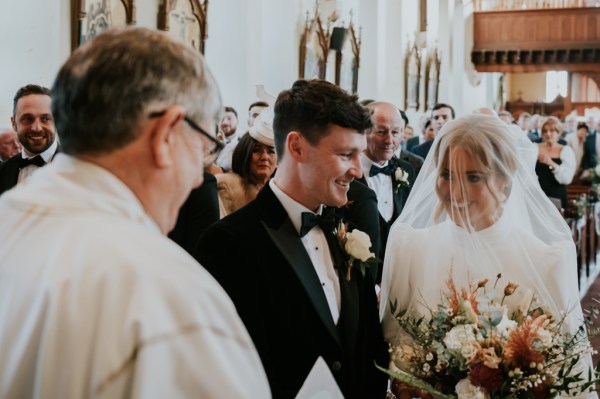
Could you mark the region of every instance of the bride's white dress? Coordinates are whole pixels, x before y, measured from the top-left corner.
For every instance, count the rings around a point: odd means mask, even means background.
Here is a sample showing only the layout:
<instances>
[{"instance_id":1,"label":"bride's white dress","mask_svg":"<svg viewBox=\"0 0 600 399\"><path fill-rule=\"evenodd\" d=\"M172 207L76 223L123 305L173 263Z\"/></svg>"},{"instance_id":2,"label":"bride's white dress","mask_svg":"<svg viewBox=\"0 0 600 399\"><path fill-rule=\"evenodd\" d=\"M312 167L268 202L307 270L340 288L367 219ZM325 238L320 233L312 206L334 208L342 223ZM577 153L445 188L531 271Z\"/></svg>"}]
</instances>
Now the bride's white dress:
<instances>
[{"instance_id":1,"label":"bride's white dress","mask_svg":"<svg viewBox=\"0 0 600 399\"><path fill-rule=\"evenodd\" d=\"M449 221L427 228L415 229L405 223L396 225L389 237L381 287L380 315L386 341L396 345L402 341L402 334L390 308L390 303L397 302L396 310L405 309L425 315L442 302L442 294L448 291L446 283L451 273L457 288L467 287L470 281L475 284L485 278L489 279L488 286L492 285L498 272L503 274L498 286L503 289L509 281L519 285L514 295L507 299L508 304L518 305L528 301L527 289L531 289L538 299L538 304L549 310L559 319L566 312L565 329L575 332L584 321L579 301L576 272L568 269L573 266L573 243L569 241L559 242L549 246L522 229L511 224L508 218L502 217L497 223L484 230L471 233ZM469 252L469 246L475 241L480 248L484 246L491 257L478 259ZM575 370L585 372L593 365L588 355L580 361ZM577 398L598 398L596 393L579 395ZM472 234L478 235L475 240Z\"/></svg>"},{"instance_id":2,"label":"bride's white dress","mask_svg":"<svg viewBox=\"0 0 600 399\"><path fill-rule=\"evenodd\" d=\"M467 287L469 281L476 283L485 278L489 279L488 287L492 286L497 274L501 273L502 277L498 284L502 289L509 281L520 285L510 302L517 303L525 296L527 289L531 289L538 299L539 304L551 310L556 317L569 308L568 317L570 327L575 329L583 322L579 303L576 274L569 270L569 259L574 256L572 242L556 243L551 247L520 228L513 225L508 218L502 217L495 224L483 230L470 233L449 220L429 228L415 229L406 224L398 224L390 234L382 279L380 313L386 340L394 344L399 334L398 323L394 320L390 308L390 302L397 301L397 309L408 309L427 316L429 309L434 309L442 301L442 293L447 292L446 282L452 273L456 287ZM475 245L480 248L476 251L470 251L469 247ZM490 255L480 258L473 253ZM536 265L535 270L526 265Z\"/></svg>"},{"instance_id":3,"label":"bride's white dress","mask_svg":"<svg viewBox=\"0 0 600 399\"><path fill-rule=\"evenodd\" d=\"M577 280L577 255L570 231L562 216L541 189L531 161L535 151L534 145L524 136L493 117L473 115L448 122L437 135L430 152L423 165L402 213L391 228L385 255L381 288L380 315L386 340L394 345L402 339L400 329L391 312L390 303L396 302L396 310L405 309L426 316L441 303L443 293L448 292L446 284L451 274L457 288L467 288L470 282L476 284L487 277L490 288L500 272L502 277L498 284L502 289L510 282L520 285L515 294L507 299L509 306L523 302L531 289L537 299L537 304L549 310L559 319L566 315L564 328L573 333L583 324ZM470 222L471 213L465 216L458 211L452 215L448 214L448 195L453 210L463 207L465 201L477 211L495 215L495 222L486 228L478 230ZM460 156L445 158L445 154L470 146L474 165L465 167L471 160ZM591 366L591 357L587 356L578 366L586 372ZM483 195L493 191L499 206L494 208L489 196ZM466 195L465 186L471 189L472 196ZM454 148L451 143L462 141ZM497 182L510 182L506 186ZM457 223L469 227L459 227ZM588 397L598 397L595 393Z\"/></svg>"}]
</instances>

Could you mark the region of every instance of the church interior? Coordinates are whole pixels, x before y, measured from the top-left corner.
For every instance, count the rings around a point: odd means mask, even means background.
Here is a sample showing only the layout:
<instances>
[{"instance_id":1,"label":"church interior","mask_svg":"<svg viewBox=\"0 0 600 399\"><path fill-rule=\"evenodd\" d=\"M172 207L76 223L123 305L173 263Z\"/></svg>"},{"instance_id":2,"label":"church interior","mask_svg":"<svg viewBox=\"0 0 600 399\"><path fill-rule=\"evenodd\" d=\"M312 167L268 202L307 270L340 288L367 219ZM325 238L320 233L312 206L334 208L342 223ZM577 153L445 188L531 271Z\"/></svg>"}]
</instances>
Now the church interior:
<instances>
[{"instance_id":1,"label":"church interior","mask_svg":"<svg viewBox=\"0 0 600 399\"><path fill-rule=\"evenodd\" d=\"M506 114L527 134L541 127L520 123L554 117L562 122L561 140L574 135L581 124L587 125L587 135L600 134L600 0L43 0L4 0L0 6L1 67L0 92L0 127L10 126L15 91L30 83L51 87L58 71L74 50L107 29L129 25L161 30L193 47L202 54L219 87L223 104L237 110L240 131L248 130L245 114L252 102L271 99L300 79L320 79L329 81L364 100L389 102L404 112L416 135L421 134L422 121L429 118L436 103L450 104L459 117L483 108ZM567 188L567 205L556 204L571 231L576 247L580 295L584 310L596 306L600 293L600 175L595 166L583 167L579 155L577 168ZM600 334L591 343L600 349Z\"/></svg>"}]
</instances>

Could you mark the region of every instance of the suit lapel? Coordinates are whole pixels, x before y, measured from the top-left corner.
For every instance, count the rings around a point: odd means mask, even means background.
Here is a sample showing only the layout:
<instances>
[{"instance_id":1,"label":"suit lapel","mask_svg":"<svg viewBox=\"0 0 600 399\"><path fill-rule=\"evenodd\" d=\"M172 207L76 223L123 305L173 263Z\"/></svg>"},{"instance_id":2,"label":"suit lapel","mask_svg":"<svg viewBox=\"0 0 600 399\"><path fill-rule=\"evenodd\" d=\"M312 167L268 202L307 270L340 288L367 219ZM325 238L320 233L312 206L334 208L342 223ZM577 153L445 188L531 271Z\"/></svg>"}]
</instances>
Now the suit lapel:
<instances>
[{"instance_id":1,"label":"suit lapel","mask_svg":"<svg viewBox=\"0 0 600 399\"><path fill-rule=\"evenodd\" d=\"M388 226L392 224L401 212L403 205L404 191L404 187L397 188L397 185L395 175L395 169L394 170L394 175L391 176L392 180L392 194L394 206L392 217L388 223ZM389 162L393 164L395 168L402 167L402 166L397 158L392 157Z\"/></svg>"},{"instance_id":2,"label":"suit lapel","mask_svg":"<svg viewBox=\"0 0 600 399\"><path fill-rule=\"evenodd\" d=\"M15 157L19 157L22 155L19 153L5 162L2 166L2 171L0 174L0 193L1 193L15 187L18 181L19 170L17 165L17 161Z\"/></svg>"},{"instance_id":3,"label":"suit lapel","mask_svg":"<svg viewBox=\"0 0 600 399\"><path fill-rule=\"evenodd\" d=\"M325 295L313 265L294 227L285 210L267 184L259 194L257 200L263 202L263 209L261 221L268 235L292 268L313 304L316 311L326 328L339 344L341 344Z\"/></svg>"}]
</instances>

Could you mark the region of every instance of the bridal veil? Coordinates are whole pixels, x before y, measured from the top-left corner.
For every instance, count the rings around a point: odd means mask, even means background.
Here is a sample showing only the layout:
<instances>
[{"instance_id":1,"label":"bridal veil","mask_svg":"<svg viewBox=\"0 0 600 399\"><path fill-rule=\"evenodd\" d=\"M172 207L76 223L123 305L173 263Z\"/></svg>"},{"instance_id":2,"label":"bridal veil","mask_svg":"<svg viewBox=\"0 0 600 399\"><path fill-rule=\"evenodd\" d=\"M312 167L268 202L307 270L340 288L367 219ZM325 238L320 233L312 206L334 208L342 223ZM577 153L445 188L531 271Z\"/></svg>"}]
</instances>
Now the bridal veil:
<instances>
[{"instance_id":1,"label":"bridal veil","mask_svg":"<svg viewBox=\"0 0 600 399\"><path fill-rule=\"evenodd\" d=\"M381 294L380 312L386 338L391 343L399 339L399 328L390 311L390 304L397 301L397 307L425 315L440 303L448 278L452 276L458 288L486 278L493 283L499 273L503 276L499 283L503 288L509 281L520 286L511 300L517 304L530 301L533 293L536 303L550 310L558 320L565 314L566 328L575 331L583 322L578 292L576 251L570 230L559 211L541 190L534 169L536 148L520 130L512 128L494 116L471 115L447 123L435 139L402 213L391 228L385 256Z\"/></svg>"}]
</instances>

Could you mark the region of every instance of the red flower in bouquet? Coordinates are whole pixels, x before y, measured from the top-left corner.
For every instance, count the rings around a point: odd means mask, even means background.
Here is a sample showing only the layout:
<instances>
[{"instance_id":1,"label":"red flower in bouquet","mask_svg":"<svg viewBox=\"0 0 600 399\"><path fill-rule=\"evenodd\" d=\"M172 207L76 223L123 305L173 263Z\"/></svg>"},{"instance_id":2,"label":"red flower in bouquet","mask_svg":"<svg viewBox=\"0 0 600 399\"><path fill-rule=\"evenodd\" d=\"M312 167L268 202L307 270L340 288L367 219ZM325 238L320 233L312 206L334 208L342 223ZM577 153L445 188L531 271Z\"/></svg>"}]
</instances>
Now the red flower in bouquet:
<instances>
[{"instance_id":1,"label":"red flower in bouquet","mask_svg":"<svg viewBox=\"0 0 600 399\"><path fill-rule=\"evenodd\" d=\"M504 382L505 378L501 369L497 368L489 368L483 364L479 364L473 367L469 375L469 379L474 386L478 386L482 388L489 394L494 391L500 388Z\"/></svg>"}]
</instances>

